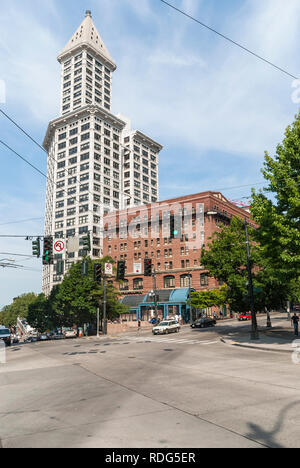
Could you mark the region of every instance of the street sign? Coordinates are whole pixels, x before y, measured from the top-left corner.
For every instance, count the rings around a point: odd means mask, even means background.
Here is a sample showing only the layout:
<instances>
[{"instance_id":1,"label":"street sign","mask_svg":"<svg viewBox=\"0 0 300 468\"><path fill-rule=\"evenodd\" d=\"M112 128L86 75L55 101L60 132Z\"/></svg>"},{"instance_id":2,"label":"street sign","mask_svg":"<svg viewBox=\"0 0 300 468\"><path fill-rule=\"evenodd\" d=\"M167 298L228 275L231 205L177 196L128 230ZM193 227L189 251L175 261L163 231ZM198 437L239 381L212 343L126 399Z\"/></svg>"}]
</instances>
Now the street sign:
<instances>
[{"instance_id":1,"label":"street sign","mask_svg":"<svg viewBox=\"0 0 300 468\"><path fill-rule=\"evenodd\" d=\"M105 275L110 276L114 275L113 274L113 265L110 263L106 263L105 266Z\"/></svg>"},{"instance_id":2,"label":"street sign","mask_svg":"<svg viewBox=\"0 0 300 468\"><path fill-rule=\"evenodd\" d=\"M142 264L140 263L134 263L133 269L133 273L138 274L142 274Z\"/></svg>"},{"instance_id":3,"label":"street sign","mask_svg":"<svg viewBox=\"0 0 300 468\"><path fill-rule=\"evenodd\" d=\"M78 252L80 247L79 242L79 238L77 237L71 237L73 238L68 238L67 243L67 249L68 253L71 253Z\"/></svg>"},{"instance_id":4,"label":"street sign","mask_svg":"<svg viewBox=\"0 0 300 468\"><path fill-rule=\"evenodd\" d=\"M55 252L61 254L59 253L63 253L65 249L65 245L64 241L60 240L59 240L55 242L54 246L54 250Z\"/></svg>"}]
</instances>

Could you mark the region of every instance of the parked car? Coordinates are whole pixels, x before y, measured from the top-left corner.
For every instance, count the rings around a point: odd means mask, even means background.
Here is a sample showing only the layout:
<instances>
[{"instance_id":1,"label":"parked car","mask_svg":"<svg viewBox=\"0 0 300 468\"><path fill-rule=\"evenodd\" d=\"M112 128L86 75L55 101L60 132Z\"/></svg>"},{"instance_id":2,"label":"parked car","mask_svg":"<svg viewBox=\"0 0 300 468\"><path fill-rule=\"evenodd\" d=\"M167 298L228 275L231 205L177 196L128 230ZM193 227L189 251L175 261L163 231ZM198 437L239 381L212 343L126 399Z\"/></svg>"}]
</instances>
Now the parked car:
<instances>
[{"instance_id":1,"label":"parked car","mask_svg":"<svg viewBox=\"0 0 300 468\"><path fill-rule=\"evenodd\" d=\"M154 335L165 334L173 333L177 333L179 332L181 327L180 327L179 323L174 320L169 320L171 321L163 321L161 322L153 328L152 332Z\"/></svg>"},{"instance_id":2,"label":"parked car","mask_svg":"<svg viewBox=\"0 0 300 468\"><path fill-rule=\"evenodd\" d=\"M5 326L1 326L0 329L0 340L4 342L6 346L11 346L11 333L9 329L4 327Z\"/></svg>"},{"instance_id":3,"label":"parked car","mask_svg":"<svg viewBox=\"0 0 300 468\"><path fill-rule=\"evenodd\" d=\"M252 319L250 318L252 318L250 313L245 313L243 314L239 314L238 319L238 321L247 321Z\"/></svg>"},{"instance_id":4,"label":"parked car","mask_svg":"<svg viewBox=\"0 0 300 468\"><path fill-rule=\"evenodd\" d=\"M77 336L77 330L76 330L72 328L63 328L63 333L66 339L67 338L76 338Z\"/></svg>"},{"instance_id":5,"label":"parked car","mask_svg":"<svg viewBox=\"0 0 300 468\"><path fill-rule=\"evenodd\" d=\"M44 334L40 334L38 338L39 341L48 341L50 338L48 334L46 333L42 333Z\"/></svg>"},{"instance_id":6,"label":"parked car","mask_svg":"<svg viewBox=\"0 0 300 468\"><path fill-rule=\"evenodd\" d=\"M65 338L64 334L60 331L56 332L53 332L51 335L51 339L54 340L60 340Z\"/></svg>"},{"instance_id":7,"label":"parked car","mask_svg":"<svg viewBox=\"0 0 300 468\"><path fill-rule=\"evenodd\" d=\"M38 341L38 337L36 336L30 336L24 339L24 343L31 343L36 342Z\"/></svg>"},{"instance_id":8,"label":"parked car","mask_svg":"<svg viewBox=\"0 0 300 468\"><path fill-rule=\"evenodd\" d=\"M191 324L191 328L201 328L212 327L216 325L216 319L207 317L202 317L202 318L197 320Z\"/></svg>"}]
</instances>

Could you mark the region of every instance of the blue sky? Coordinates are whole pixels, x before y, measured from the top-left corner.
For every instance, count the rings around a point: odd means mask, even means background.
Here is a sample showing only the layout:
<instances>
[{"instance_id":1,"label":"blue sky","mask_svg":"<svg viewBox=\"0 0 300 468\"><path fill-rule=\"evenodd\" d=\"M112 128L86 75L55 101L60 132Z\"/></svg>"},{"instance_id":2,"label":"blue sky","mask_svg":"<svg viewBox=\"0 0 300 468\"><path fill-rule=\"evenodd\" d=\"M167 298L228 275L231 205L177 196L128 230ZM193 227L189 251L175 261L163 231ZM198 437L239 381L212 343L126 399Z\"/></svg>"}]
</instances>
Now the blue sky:
<instances>
[{"instance_id":1,"label":"blue sky","mask_svg":"<svg viewBox=\"0 0 300 468\"><path fill-rule=\"evenodd\" d=\"M299 106L292 101L292 79L275 70L167 7L158 0L42 0L11 0L6 6L0 18L0 79L6 83L6 102L0 107L14 118L41 143L49 121L59 115L60 69L56 57L83 20L86 9L91 9L95 24L118 67L113 80L113 111L131 117L133 127L147 133L164 146L160 162L160 199L202 191L222 189L225 196L234 200L249 196L252 188L229 189L233 187L257 183L263 181L260 172L265 150L273 154L277 143L281 141L286 126L292 122ZM299 0L226 0L168 0L173 4L296 75L300 75L299 31L300 5ZM35 235L43 233L45 179L0 145L0 234ZM11 302L12 298L24 292L41 290L41 260L15 257L17 263L25 266L27 271L0 269L0 307ZM0 138L42 170L46 172L46 156L40 150L0 115ZM22 239L0 239L0 258L12 258L1 253L31 254L31 243ZM5 224L30 218L41 218L27 223Z\"/></svg>"}]
</instances>

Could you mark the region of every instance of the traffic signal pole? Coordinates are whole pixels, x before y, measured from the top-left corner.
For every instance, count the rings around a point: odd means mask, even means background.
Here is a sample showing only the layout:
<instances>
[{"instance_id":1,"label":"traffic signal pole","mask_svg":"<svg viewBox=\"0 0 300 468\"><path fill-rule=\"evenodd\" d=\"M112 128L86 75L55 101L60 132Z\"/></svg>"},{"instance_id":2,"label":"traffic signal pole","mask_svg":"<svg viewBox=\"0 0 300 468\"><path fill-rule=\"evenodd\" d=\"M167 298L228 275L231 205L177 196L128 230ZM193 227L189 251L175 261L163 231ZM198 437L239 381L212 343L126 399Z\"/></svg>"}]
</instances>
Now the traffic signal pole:
<instances>
[{"instance_id":1,"label":"traffic signal pole","mask_svg":"<svg viewBox=\"0 0 300 468\"><path fill-rule=\"evenodd\" d=\"M246 238L247 254L247 259L248 281L248 288L250 297L251 315L252 320L251 335L251 340L258 340L259 336L257 324L257 319L254 304L254 292L253 288L252 269L251 265L250 248L248 230L248 224L246 218L244 223L245 227Z\"/></svg>"},{"instance_id":2,"label":"traffic signal pole","mask_svg":"<svg viewBox=\"0 0 300 468\"><path fill-rule=\"evenodd\" d=\"M103 335L107 335L107 290L106 279L105 274L103 278L104 284L104 292L103 309Z\"/></svg>"},{"instance_id":3,"label":"traffic signal pole","mask_svg":"<svg viewBox=\"0 0 300 468\"><path fill-rule=\"evenodd\" d=\"M153 287L154 295L155 313L155 318L157 321L158 316L158 312L157 297L157 287L156 276L156 272L157 271L153 270L153 275L152 273L153 279Z\"/></svg>"}]
</instances>

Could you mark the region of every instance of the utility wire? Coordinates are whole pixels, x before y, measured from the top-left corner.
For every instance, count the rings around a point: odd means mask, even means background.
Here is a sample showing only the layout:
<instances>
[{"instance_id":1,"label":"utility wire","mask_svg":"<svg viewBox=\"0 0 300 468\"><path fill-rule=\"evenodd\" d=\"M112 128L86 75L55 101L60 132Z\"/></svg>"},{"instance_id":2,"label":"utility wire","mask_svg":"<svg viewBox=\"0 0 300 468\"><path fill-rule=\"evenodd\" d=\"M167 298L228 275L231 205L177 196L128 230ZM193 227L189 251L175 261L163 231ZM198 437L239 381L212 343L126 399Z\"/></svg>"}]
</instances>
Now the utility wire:
<instances>
[{"instance_id":1,"label":"utility wire","mask_svg":"<svg viewBox=\"0 0 300 468\"><path fill-rule=\"evenodd\" d=\"M39 148L44 152L45 152L47 156L51 159L57 164L58 160L53 156L49 153L48 153L46 149L42 146L22 127L11 117L1 109L0 110L0 111L4 117L5 117L12 123L24 134ZM126 146L122 145L121 141L119 144L122 148L131 153L133 153L133 150L132 150ZM71 175L68 169L64 168L61 169L69 176ZM121 192L124 196L124 194L129 198L133 198L133 197L125 192ZM89 192L93 197L94 195L93 193L89 191Z\"/></svg>"},{"instance_id":2,"label":"utility wire","mask_svg":"<svg viewBox=\"0 0 300 468\"><path fill-rule=\"evenodd\" d=\"M32 218L23 220L7 222L8 223L1 223L0 226L8 225L12 224L16 224L28 222L37 220L41 220L45 218L43 217L39 217L41 218Z\"/></svg>"},{"instance_id":3,"label":"utility wire","mask_svg":"<svg viewBox=\"0 0 300 468\"><path fill-rule=\"evenodd\" d=\"M0 108L0 112L12 123L23 133L34 143L43 151L47 153L47 151L30 135L7 114L1 109Z\"/></svg>"},{"instance_id":4,"label":"utility wire","mask_svg":"<svg viewBox=\"0 0 300 468\"><path fill-rule=\"evenodd\" d=\"M49 181L52 182L53 186L57 185L56 184L55 181L48 176L22 156L8 145L4 142L1 140L0 139L0 143L12 152L30 166L44 177ZM90 212L94 215L96 214L95 212L89 209L85 212ZM66 190L62 188L61 190L69 196ZM75 197L73 197L77 202L79 205L80 201Z\"/></svg>"},{"instance_id":5,"label":"utility wire","mask_svg":"<svg viewBox=\"0 0 300 468\"><path fill-rule=\"evenodd\" d=\"M15 151L4 142L0 139L0 143L14 153L19 157L42 175L48 180L49 180L55 185L54 180L49 178L46 174L41 171L18 153ZM32 141L47 154L48 154L46 150L32 137L19 125L9 116L4 112L0 108L0 112L8 119L28 137ZM221 192L238 189L251 187L261 185L263 185L267 182L265 181L245 185L220 188L213 190ZM161 0L162 2L181 13L198 22L202 25L202 23L189 15L163 0ZM130 153L134 151L121 144L119 145ZM97 213L89 209L88 211L94 215ZM53 156L49 155L56 163L58 162ZM75 197L74 197L77 203L82 203ZM63 169L70 176L68 169ZM61 190L69 196L66 190L63 189ZM132 196L125 194L129 199ZM93 193L89 191L90 195L94 195ZM278 180L284 180L283 178Z\"/></svg>"},{"instance_id":6,"label":"utility wire","mask_svg":"<svg viewBox=\"0 0 300 468\"><path fill-rule=\"evenodd\" d=\"M38 168L31 163L25 158L18 153L4 142L1 140L0 139L0 143L16 155L30 166L44 177L47 179L52 180L50 179L49 179L45 173L44 173ZM52 181L53 183L55 182L53 181Z\"/></svg>"},{"instance_id":7,"label":"utility wire","mask_svg":"<svg viewBox=\"0 0 300 468\"><path fill-rule=\"evenodd\" d=\"M164 4L173 9L207 29L221 37L229 42L245 51L255 57L271 66L279 71L292 78L297 80L299 78L287 71L261 56L247 48L241 44L235 41L221 33L204 23L192 16L164 0L159 0Z\"/></svg>"}]
</instances>

